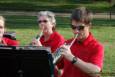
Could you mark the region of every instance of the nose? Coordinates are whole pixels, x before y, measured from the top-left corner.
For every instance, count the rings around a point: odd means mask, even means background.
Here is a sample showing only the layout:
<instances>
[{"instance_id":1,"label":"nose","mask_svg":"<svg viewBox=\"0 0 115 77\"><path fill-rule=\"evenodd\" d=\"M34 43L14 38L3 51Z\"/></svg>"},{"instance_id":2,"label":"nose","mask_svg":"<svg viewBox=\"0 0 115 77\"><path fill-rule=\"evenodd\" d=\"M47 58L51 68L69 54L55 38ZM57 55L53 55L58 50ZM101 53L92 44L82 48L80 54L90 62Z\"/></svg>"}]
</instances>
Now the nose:
<instances>
[{"instance_id":1,"label":"nose","mask_svg":"<svg viewBox=\"0 0 115 77\"><path fill-rule=\"evenodd\" d=\"M75 31L75 34L78 34L79 32L80 31Z\"/></svg>"},{"instance_id":2,"label":"nose","mask_svg":"<svg viewBox=\"0 0 115 77\"><path fill-rule=\"evenodd\" d=\"M39 24L40 27L44 27L45 25L46 24L42 22L40 23Z\"/></svg>"},{"instance_id":3,"label":"nose","mask_svg":"<svg viewBox=\"0 0 115 77\"><path fill-rule=\"evenodd\" d=\"M76 29L72 30L74 31L74 34L78 34L79 32L80 31Z\"/></svg>"}]
</instances>

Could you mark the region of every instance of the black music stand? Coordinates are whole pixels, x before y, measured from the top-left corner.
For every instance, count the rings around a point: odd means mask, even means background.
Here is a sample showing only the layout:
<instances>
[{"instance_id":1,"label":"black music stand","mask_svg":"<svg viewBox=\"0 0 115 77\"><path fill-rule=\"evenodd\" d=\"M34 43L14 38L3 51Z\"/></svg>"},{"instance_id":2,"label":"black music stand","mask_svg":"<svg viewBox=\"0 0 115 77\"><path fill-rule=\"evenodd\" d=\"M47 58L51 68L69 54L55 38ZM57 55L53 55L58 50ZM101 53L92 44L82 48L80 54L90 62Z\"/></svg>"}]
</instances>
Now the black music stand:
<instances>
[{"instance_id":1,"label":"black music stand","mask_svg":"<svg viewBox=\"0 0 115 77\"><path fill-rule=\"evenodd\" d=\"M48 48L42 47L33 47L33 49L26 46L26 47L0 47L0 77L54 77L54 68L52 55L50 54L50 50Z\"/></svg>"}]
</instances>

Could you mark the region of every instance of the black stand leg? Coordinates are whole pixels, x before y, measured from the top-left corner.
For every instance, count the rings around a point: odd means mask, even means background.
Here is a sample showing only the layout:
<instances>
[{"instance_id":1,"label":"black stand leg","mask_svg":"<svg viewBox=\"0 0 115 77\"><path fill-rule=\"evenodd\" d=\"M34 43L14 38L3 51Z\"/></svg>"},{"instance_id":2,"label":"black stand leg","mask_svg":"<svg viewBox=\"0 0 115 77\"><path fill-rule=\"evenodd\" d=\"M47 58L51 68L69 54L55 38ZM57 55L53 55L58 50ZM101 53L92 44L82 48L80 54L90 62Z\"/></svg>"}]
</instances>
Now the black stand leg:
<instances>
[{"instance_id":1,"label":"black stand leg","mask_svg":"<svg viewBox=\"0 0 115 77\"><path fill-rule=\"evenodd\" d=\"M18 70L19 77L23 77L23 72L20 68L20 70Z\"/></svg>"}]
</instances>

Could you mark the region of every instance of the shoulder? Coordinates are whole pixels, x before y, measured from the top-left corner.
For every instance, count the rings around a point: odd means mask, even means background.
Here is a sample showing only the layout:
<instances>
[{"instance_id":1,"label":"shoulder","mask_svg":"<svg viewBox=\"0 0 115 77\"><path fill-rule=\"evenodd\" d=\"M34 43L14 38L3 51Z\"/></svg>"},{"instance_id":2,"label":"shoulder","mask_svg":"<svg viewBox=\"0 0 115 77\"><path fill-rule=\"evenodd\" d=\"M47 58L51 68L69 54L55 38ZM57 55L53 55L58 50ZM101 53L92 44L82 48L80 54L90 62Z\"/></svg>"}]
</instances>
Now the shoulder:
<instances>
[{"instance_id":1,"label":"shoulder","mask_svg":"<svg viewBox=\"0 0 115 77\"><path fill-rule=\"evenodd\" d=\"M89 45L97 48L98 47L104 48L103 47L102 43L98 40L91 34L90 36Z\"/></svg>"},{"instance_id":2,"label":"shoulder","mask_svg":"<svg viewBox=\"0 0 115 77\"><path fill-rule=\"evenodd\" d=\"M103 52L104 51L104 47L102 43L95 39L93 39L89 44L90 48L91 46L93 50L97 52L100 51L98 52L102 51Z\"/></svg>"},{"instance_id":3,"label":"shoulder","mask_svg":"<svg viewBox=\"0 0 115 77\"><path fill-rule=\"evenodd\" d=\"M8 41L13 41L15 40L5 37L3 37L3 40Z\"/></svg>"},{"instance_id":4,"label":"shoulder","mask_svg":"<svg viewBox=\"0 0 115 77\"><path fill-rule=\"evenodd\" d=\"M92 37L92 42L93 46L98 47L103 47L102 43L98 40L96 38Z\"/></svg>"},{"instance_id":5,"label":"shoulder","mask_svg":"<svg viewBox=\"0 0 115 77\"><path fill-rule=\"evenodd\" d=\"M6 45L15 46L19 45L19 42L16 40L11 39L6 37L3 37L3 40L8 44Z\"/></svg>"},{"instance_id":6,"label":"shoulder","mask_svg":"<svg viewBox=\"0 0 115 77\"><path fill-rule=\"evenodd\" d=\"M98 40L90 33L90 34L86 40L85 41L84 46L85 44L87 48L91 50L90 51L98 52L99 50L99 52L104 50L104 48L100 41Z\"/></svg>"},{"instance_id":7,"label":"shoulder","mask_svg":"<svg viewBox=\"0 0 115 77\"><path fill-rule=\"evenodd\" d=\"M63 37L59 32L54 32L53 34L57 36L58 37L62 36Z\"/></svg>"},{"instance_id":8,"label":"shoulder","mask_svg":"<svg viewBox=\"0 0 115 77\"><path fill-rule=\"evenodd\" d=\"M3 37L3 40L6 42L10 40L12 40L6 37Z\"/></svg>"},{"instance_id":9,"label":"shoulder","mask_svg":"<svg viewBox=\"0 0 115 77\"><path fill-rule=\"evenodd\" d=\"M64 40L64 36L57 32L54 32L53 34L55 39L60 39Z\"/></svg>"},{"instance_id":10,"label":"shoulder","mask_svg":"<svg viewBox=\"0 0 115 77\"><path fill-rule=\"evenodd\" d=\"M95 44L94 44L96 49L99 50L104 50L104 48L103 44L96 40Z\"/></svg>"}]
</instances>

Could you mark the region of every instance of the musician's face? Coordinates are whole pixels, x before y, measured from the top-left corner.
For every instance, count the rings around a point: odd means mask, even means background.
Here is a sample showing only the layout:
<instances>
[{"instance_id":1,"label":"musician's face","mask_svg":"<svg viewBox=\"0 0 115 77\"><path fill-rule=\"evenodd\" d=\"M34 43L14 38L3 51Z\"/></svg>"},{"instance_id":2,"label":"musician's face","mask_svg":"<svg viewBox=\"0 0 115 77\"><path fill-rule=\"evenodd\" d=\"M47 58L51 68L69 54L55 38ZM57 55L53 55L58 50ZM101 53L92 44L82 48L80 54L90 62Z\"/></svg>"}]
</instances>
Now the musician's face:
<instances>
[{"instance_id":1,"label":"musician's face","mask_svg":"<svg viewBox=\"0 0 115 77\"><path fill-rule=\"evenodd\" d=\"M84 23L78 22L74 20L72 20L71 27L73 31L74 34L78 33L78 35L77 39L82 41L83 40L87 38L89 34L89 26L85 25Z\"/></svg>"},{"instance_id":2,"label":"musician's face","mask_svg":"<svg viewBox=\"0 0 115 77\"><path fill-rule=\"evenodd\" d=\"M48 17L44 16L40 16L38 19L38 24L39 22L40 29L42 29L44 33L49 33L47 32L52 31L52 27L54 26L50 20L49 21Z\"/></svg>"},{"instance_id":3,"label":"musician's face","mask_svg":"<svg viewBox=\"0 0 115 77\"><path fill-rule=\"evenodd\" d=\"M4 32L4 21L2 20L0 20L0 41L2 39Z\"/></svg>"}]
</instances>

